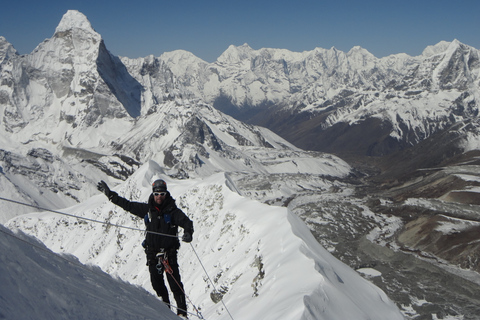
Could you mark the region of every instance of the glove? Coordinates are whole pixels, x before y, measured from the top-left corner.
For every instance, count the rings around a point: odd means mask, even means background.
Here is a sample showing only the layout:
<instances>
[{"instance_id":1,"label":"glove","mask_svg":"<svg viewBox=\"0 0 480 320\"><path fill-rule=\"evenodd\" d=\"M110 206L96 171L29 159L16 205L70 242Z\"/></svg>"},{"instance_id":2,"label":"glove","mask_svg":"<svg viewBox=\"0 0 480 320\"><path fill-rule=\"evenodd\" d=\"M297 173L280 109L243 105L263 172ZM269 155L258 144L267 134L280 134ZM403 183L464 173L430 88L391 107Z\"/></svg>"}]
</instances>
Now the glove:
<instances>
[{"instance_id":1,"label":"glove","mask_svg":"<svg viewBox=\"0 0 480 320\"><path fill-rule=\"evenodd\" d=\"M192 233L191 233L187 231L185 231L183 235L182 240L184 242L189 243L193 240Z\"/></svg>"},{"instance_id":2,"label":"glove","mask_svg":"<svg viewBox=\"0 0 480 320\"><path fill-rule=\"evenodd\" d=\"M110 199L111 192L107 184L102 180L97 185L97 189L102 192Z\"/></svg>"}]
</instances>

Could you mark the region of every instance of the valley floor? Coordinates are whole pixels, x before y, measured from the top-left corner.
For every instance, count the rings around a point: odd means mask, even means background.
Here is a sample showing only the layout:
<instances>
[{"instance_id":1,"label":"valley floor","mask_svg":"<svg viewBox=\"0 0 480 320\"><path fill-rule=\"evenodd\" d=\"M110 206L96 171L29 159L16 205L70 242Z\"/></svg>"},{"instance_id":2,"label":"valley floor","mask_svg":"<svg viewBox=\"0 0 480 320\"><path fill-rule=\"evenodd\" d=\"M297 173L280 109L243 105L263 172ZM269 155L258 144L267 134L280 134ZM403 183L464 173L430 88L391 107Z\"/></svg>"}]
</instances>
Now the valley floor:
<instances>
[{"instance_id":1,"label":"valley floor","mask_svg":"<svg viewBox=\"0 0 480 320\"><path fill-rule=\"evenodd\" d=\"M270 202L286 206L300 217L309 227L316 239L336 257L360 273L383 290L399 307L407 319L430 319L469 320L480 319L480 276L479 272L480 250L480 204L446 201L441 196L454 190L474 188L480 182L480 165L470 162L467 167L463 160L435 170L416 171L409 176L404 174L402 179L386 179L379 174L381 167L368 164L364 159L357 176L331 183L329 190L306 188L305 177L291 177L301 182L302 188L282 202L278 199L271 199ZM263 180L257 179L237 179L238 187L246 194L254 197L254 181L260 185ZM270 184L275 178L269 177ZM418 226L423 221L429 222Z\"/></svg>"}]
</instances>

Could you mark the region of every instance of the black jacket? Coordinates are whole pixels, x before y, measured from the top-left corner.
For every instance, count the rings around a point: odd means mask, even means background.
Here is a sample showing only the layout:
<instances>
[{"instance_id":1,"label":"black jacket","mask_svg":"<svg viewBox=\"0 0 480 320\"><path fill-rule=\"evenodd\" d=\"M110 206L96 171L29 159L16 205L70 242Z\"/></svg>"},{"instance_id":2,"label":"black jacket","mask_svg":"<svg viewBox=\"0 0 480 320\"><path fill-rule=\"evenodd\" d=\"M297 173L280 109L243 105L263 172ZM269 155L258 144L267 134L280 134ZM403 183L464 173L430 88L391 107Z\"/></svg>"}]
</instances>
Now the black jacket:
<instances>
[{"instance_id":1,"label":"black jacket","mask_svg":"<svg viewBox=\"0 0 480 320\"><path fill-rule=\"evenodd\" d=\"M148 232L146 236L146 248L147 255L150 253L156 254L161 249L169 250L170 249L178 249L180 245L177 235L178 231L178 226L182 227L185 231L193 234L193 222L186 216L184 212L177 207L175 201L167 191L165 199L159 207L154 201L153 194L150 195L148 203L134 202L121 197L117 193L113 192L110 198L111 202L121 207L125 210L145 220L147 231L170 235L172 236L166 236Z\"/></svg>"}]
</instances>

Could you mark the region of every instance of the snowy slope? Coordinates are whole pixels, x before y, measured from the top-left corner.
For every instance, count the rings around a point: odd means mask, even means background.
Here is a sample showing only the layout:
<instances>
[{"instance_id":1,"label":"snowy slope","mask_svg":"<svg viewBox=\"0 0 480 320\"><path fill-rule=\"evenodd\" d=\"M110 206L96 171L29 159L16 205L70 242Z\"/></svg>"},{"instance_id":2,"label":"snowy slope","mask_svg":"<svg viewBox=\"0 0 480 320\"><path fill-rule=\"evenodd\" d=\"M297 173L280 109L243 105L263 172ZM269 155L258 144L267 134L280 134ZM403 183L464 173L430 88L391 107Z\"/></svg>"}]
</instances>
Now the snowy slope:
<instances>
[{"instance_id":1,"label":"snowy slope","mask_svg":"<svg viewBox=\"0 0 480 320\"><path fill-rule=\"evenodd\" d=\"M113 320L142 319L179 319L163 303L143 289L113 278L96 267L83 265L72 255L58 255L52 252L37 240L20 232L14 233L0 224L0 283L0 319L34 319L38 320L57 319L109 319Z\"/></svg>"},{"instance_id":2,"label":"snowy slope","mask_svg":"<svg viewBox=\"0 0 480 320\"><path fill-rule=\"evenodd\" d=\"M332 256L318 244L302 221L285 208L268 206L242 197L230 190L226 185L224 174L218 173L204 179L174 180L161 175L161 168L152 161L142 167L124 183L116 188L119 193L132 200L145 201L150 193L150 181L159 177L164 178L178 204L194 221L195 229L193 245L183 244L180 250L181 271L187 294L206 319L227 319L231 317L218 300L221 296L233 319L402 319L401 313L382 291ZM75 254L81 262L94 264L114 276L143 287L152 292L141 246L143 222L111 204L100 194L74 207L64 210L68 213L139 229L135 230L122 229L60 216L49 212L25 215L9 222L8 227L19 228L37 237L54 251ZM216 292L207 277L214 281Z\"/></svg>"}]
</instances>

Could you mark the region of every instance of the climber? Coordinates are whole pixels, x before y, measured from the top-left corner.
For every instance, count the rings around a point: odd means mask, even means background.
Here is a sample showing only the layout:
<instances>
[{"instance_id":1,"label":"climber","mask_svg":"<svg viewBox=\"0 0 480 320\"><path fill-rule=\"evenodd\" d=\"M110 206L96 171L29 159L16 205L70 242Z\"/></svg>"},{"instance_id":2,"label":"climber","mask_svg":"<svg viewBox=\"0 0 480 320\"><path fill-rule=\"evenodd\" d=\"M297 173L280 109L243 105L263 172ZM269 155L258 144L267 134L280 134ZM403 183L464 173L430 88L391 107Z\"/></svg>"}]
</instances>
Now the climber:
<instances>
[{"instance_id":1,"label":"climber","mask_svg":"<svg viewBox=\"0 0 480 320\"><path fill-rule=\"evenodd\" d=\"M152 187L152 193L149 197L148 203L130 201L120 196L115 192L110 190L108 186L104 181L100 181L97 186L98 190L104 193L111 202L119 206L125 210L145 220L147 233L143 244L145 249L150 275L152 285L158 296L168 305L170 305L169 295L165 284L163 275L165 270L170 289L176 301L178 315L187 318L187 310L185 294L179 271L179 267L177 259L177 255L180 244L177 235L179 225L185 231L181 240L188 243L192 241L193 230L193 223L182 210L177 207L175 201L167 189L167 185L164 180L158 179L153 182Z\"/></svg>"}]
</instances>

